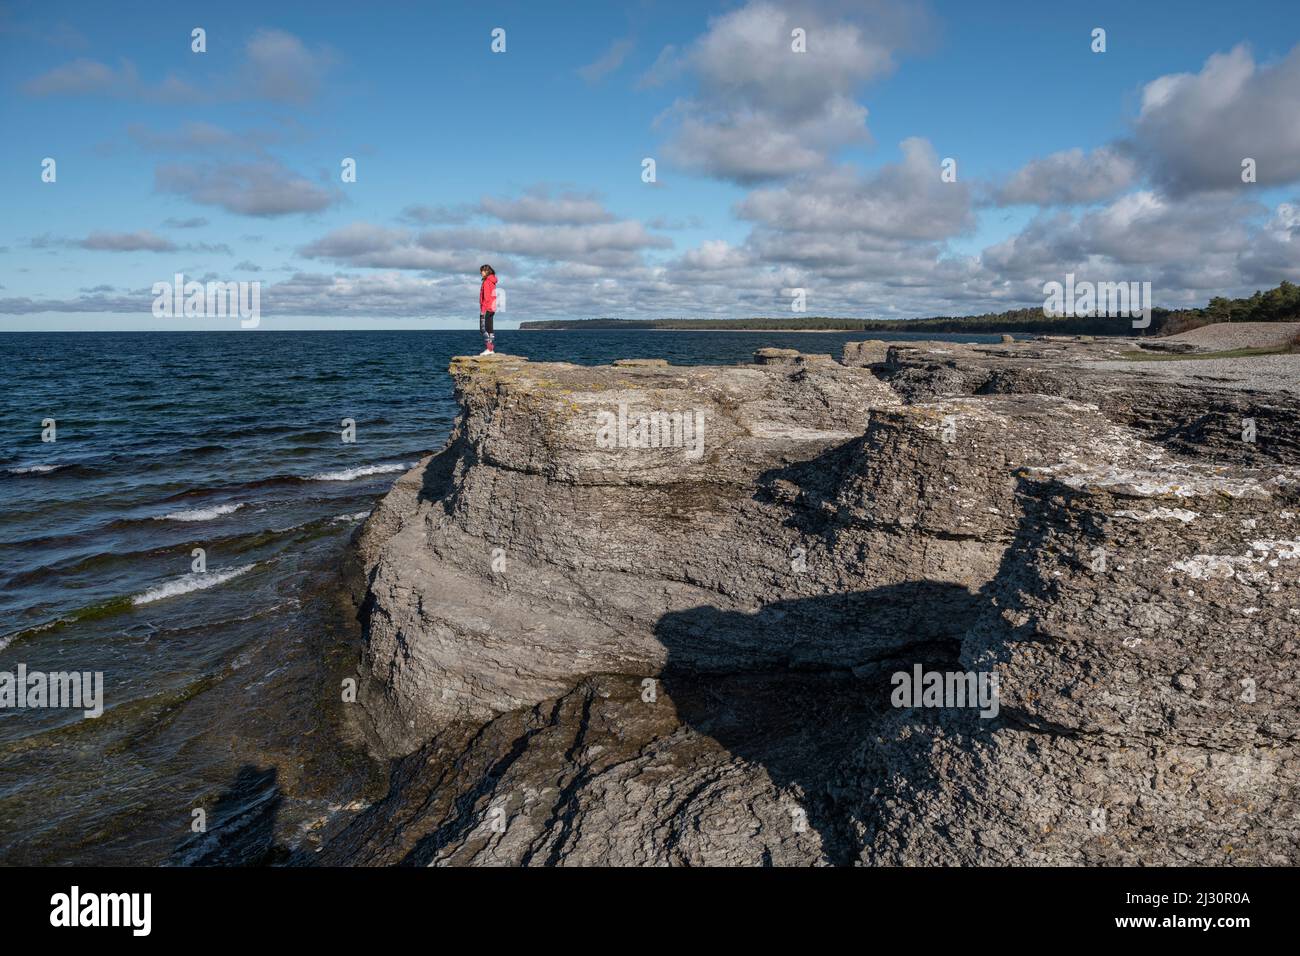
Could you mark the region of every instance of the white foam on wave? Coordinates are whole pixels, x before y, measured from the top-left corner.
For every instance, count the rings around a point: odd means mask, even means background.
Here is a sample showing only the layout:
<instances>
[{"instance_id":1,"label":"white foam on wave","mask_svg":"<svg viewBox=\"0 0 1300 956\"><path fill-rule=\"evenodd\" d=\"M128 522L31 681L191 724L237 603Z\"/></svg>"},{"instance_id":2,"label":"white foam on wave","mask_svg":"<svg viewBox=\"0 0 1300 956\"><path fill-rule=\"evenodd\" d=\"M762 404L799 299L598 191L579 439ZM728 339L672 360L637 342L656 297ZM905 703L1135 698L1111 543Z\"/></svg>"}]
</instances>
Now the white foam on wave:
<instances>
[{"instance_id":1,"label":"white foam on wave","mask_svg":"<svg viewBox=\"0 0 1300 956\"><path fill-rule=\"evenodd\" d=\"M41 474L55 471L66 466L62 464L53 464L51 465L38 465L23 467L15 467L6 469L7 473L12 475Z\"/></svg>"},{"instance_id":2,"label":"white foam on wave","mask_svg":"<svg viewBox=\"0 0 1300 956\"><path fill-rule=\"evenodd\" d=\"M331 521L338 522L349 522L361 520L369 516L371 511L367 510L349 514L345 514L334 516Z\"/></svg>"},{"instance_id":3,"label":"white foam on wave","mask_svg":"<svg viewBox=\"0 0 1300 956\"><path fill-rule=\"evenodd\" d=\"M28 636L52 629L65 621L65 618L57 618L41 624L0 636L0 651L6 650L18 637Z\"/></svg>"},{"instance_id":4,"label":"white foam on wave","mask_svg":"<svg viewBox=\"0 0 1300 956\"><path fill-rule=\"evenodd\" d=\"M414 464L392 463L362 466L336 471L320 473L310 476L308 480L319 481L349 481L368 476L409 470Z\"/></svg>"},{"instance_id":5,"label":"white foam on wave","mask_svg":"<svg viewBox=\"0 0 1300 956\"><path fill-rule=\"evenodd\" d=\"M133 605L140 605L220 585L247 572L256 566L255 562L235 568L188 574L146 591L132 599Z\"/></svg>"},{"instance_id":6,"label":"white foam on wave","mask_svg":"<svg viewBox=\"0 0 1300 956\"><path fill-rule=\"evenodd\" d=\"M187 522L206 521L232 513L244 507L244 503L236 503L170 513L162 516L155 516L155 520L167 520Z\"/></svg>"}]
</instances>

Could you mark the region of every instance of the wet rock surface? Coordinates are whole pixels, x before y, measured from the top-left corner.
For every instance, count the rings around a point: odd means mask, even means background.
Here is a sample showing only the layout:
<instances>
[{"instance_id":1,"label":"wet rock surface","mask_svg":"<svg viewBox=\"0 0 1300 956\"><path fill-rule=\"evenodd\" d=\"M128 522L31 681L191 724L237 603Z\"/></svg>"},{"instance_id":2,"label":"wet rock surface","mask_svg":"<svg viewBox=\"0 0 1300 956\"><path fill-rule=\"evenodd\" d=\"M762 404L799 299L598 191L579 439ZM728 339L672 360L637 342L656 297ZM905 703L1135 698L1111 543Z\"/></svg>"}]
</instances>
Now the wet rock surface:
<instances>
[{"instance_id":1,"label":"wet rock surface","mask_svg":"<svg viewBox=\"0 0 1300 956\"><path fill-rule=\"evenodd\" d=\"M1101 339L970 346L930 343L847 349L845 358L763 353L752 366L686 368L642 363L593 368L499 357L452 363L462 414L446 448L400 479L357 537L358 597L366 632L361 695L378 751L395 759L390 791L318 854L324 862L378 865L829 865L1142 863L1269 864L1300 862L1300 477L1295 398L1284 392L1145 383L1138 376L1089 367L1133 346ZM996 706L897 699L896 673L979 674L996 683ZM1254 443L1227 426L1249 409L1259 415Z\"/></svg>"}]
</instances>

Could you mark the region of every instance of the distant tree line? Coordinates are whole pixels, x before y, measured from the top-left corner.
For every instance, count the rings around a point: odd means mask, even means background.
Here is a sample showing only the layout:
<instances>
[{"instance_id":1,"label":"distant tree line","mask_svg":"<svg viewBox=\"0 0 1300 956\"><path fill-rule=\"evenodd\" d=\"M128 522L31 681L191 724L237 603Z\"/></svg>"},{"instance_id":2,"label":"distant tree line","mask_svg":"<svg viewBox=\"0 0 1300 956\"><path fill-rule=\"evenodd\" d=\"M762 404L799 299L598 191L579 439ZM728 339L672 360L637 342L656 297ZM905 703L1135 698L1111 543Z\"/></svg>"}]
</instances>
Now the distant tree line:
<instances>
[{"instance_id":1,"label":"distant tree line","mask_svg":"<svg viewBox=\"0 0 1300 956\"><path fill-rule=\"evenodd\" d=\"M1110 317L1045 317L1042 308L1023 308L971 316L942 316L905 320L852 319L815 316L733 319L672 318L640 320L607 317L576 320L538 320L521 322L521 330L608 329L710 330L749 329L768 331L805 331L989 333L1014 332L1046 334L1131 335L1171 334L1215 322L1300 321L1300 286L1285 280L1279 286L1266 292L1257 291L1248 298L1215 297L1203 308L1173 310L1154 308L1149 329L1133 329L1130 319Z\"/></svg>"},{"instance_id":2,"label":"distant tree line","mask_svg":"<svg viewBox=\"0 0 1300 956\"><path fill-rule=\"evenodd\" d=\"M1278 286L1265 292L1257 291L1250 297L1231 299L1220 296L1212 298L1205 308L1190 310L1181 310L1171 314L1171 321L1189 323L1188 327L1221 322L1275 322L1300 320L1300 286L1284 279Z\"/></svg>"}]
</instances>

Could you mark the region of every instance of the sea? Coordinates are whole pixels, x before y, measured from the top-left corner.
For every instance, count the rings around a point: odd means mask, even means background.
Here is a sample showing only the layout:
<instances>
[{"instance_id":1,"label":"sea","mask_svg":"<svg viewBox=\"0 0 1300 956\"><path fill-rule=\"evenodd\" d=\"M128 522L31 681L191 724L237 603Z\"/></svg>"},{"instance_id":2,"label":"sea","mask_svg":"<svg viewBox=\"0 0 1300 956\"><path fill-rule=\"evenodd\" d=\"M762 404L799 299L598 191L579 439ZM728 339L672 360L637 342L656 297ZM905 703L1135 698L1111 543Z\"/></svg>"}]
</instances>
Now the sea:
<instances>
[{"instance_id":1,"label":"sea","mask_svg":"<svg viewBox=\"0 0 1300 956\"><path fill-rule=\"evenodd\" d=\"M355 613L343 592L341 570L351 537L398 475L444 444L458 412L447 367L452 356L478 353L482 339L475 331L131 332L0 333L0 802L0 865L309 863L316 846L384 790L388 769L371 759L344 697L362 639ZM665 358L675 365L748 362L756 348L769 346L836 355L863 333L501 330L497 350L535 360L601 364L622 358ZM38 706L13 694L19 674L82 675L87 696L100 675L99 716L86 716L86 708ZM871 334L885 340L997 341L998 335ZM240 831L237 852L225 835Z\"/></svg>"}]
</instances>

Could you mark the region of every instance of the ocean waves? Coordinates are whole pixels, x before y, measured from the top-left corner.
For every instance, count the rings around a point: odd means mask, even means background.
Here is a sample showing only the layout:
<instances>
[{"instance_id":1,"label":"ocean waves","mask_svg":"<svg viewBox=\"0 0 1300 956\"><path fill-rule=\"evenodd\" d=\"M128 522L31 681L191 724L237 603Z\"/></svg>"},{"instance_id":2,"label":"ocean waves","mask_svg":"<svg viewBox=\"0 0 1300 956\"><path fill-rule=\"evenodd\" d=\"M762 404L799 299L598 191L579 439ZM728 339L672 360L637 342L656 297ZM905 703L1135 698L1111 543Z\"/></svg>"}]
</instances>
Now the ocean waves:
<instances>
[{"instance_id":1,"label":"ocean waves","mask_svg":"<svg viewBox=\"0 0 1300 956\"><path fill-rule=\"evenodd\" d=\"M186 510L179 511L160 516L155 516L153 520L164 520L186 522L192 522L209 521L222 516L232 514L244 507L244 503L240 503L217 505L211 507Z\"/></svg>"},{"instance_id":2,"label":"ocean waves","mask_svg":"<svg viewBox=\"0 0 1300 956\"><path fill-rule=\"evenodd\" d=\"M382 463L319 473L309 476L307 480L314 481L352 481L372 476L406 471L413 467L415 463Z\"/></svg>"},{"instance_id":3,"label":"ocean waves","mask_svg":"<svg viewBox=\"0 0 1300 956\"><path fill-rule=\"evenodd\" d=\"M191 573L165 583L133 597L131 601L134 606L146 604L217 586L241 576L256 567L257 562L253 562L234 568L196 573Z\"/></svg>"}]
</instances>

